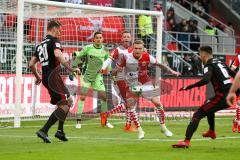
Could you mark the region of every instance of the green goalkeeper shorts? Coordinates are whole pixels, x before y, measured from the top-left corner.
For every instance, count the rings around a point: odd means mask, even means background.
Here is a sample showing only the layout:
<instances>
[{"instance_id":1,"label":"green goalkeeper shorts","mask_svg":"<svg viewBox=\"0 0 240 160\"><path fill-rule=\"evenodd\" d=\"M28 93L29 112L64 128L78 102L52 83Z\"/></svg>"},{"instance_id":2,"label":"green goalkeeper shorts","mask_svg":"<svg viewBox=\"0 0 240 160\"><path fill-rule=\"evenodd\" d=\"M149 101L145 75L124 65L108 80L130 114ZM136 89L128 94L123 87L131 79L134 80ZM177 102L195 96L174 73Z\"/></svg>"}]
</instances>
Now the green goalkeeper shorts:
<instances>
[{"instance_id":1,"label":"green goalkeeper shorts","mask_svg":"<svg viewBox=\"0 0 240 160\"><path fill-rule=\"evenodd\" d=\"M81 77L80 86L81 84L81 93L85 95L86 95L89 89L91 88L96 91L104 91L105 93L105 87L103 81L103 76L101 74L97 74L95 81L89 81L84 78L84 76Z\"/></svg>"}]
</instances>

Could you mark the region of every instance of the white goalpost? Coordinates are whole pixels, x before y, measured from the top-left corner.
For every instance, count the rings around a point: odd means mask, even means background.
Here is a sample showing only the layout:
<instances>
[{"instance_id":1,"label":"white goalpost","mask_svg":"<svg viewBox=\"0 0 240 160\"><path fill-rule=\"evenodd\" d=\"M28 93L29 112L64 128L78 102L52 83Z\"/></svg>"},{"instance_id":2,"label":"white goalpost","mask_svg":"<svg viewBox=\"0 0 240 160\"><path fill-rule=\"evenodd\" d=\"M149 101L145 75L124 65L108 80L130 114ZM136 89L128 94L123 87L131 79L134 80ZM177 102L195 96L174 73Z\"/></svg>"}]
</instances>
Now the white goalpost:
<instances>
[{"instance_id":1,"label":"white goalpost","mask_svg":"<svg viewBox=\"0 0 240 160\"><path fill-rule=\"evenodd\" d=\"M62 32L61 41L64 51L64 55L67 60L71 60L71 54L73 51L80 50L86 45L92 43L92 36L95 31L102 31L104 39L104 44L110 51L121 43L121 34L125 29L133 32L133 39L139 38L138 34L137 19L138 15L145 15L152 16L154 32L152 36L156 39L151 42L151 47L148 52L153 55L161 62L162 52L162 44L163 16L162 12L128 9L96 6L75 4L41 0L19 0L17 1L5 0L3 4L0 4L0 12L2 19L0 18L0 39L0 44L3 49L0 52L0 57L6 56L5 61L0 66L0 121L10 121L14 122L14 127L17 128L21 126L21 121L28 119L25 117L33 117L37 115L42 116L48 116L55 107L49 104L49 96L43 85L35 87L34 82L34 78L27 66L27 64L34 52L35 46L43 39L46 34L46 29L47 21L51 19L57 19L62 25ZM89 97L86 101L84 112L96 111L96 99ZM76 113L77 101L77 96L75 103L71 111ZM157 70L155 77L159 79L161 71ZM63 70L63 78L68 78L67 73ZM38 67L40 74L42 69ZM8 35L12 32L12 36ZM134 32L132 31L134 26ZM110 86L111 84L106 84Z\"/></svg>"}]
</instances>

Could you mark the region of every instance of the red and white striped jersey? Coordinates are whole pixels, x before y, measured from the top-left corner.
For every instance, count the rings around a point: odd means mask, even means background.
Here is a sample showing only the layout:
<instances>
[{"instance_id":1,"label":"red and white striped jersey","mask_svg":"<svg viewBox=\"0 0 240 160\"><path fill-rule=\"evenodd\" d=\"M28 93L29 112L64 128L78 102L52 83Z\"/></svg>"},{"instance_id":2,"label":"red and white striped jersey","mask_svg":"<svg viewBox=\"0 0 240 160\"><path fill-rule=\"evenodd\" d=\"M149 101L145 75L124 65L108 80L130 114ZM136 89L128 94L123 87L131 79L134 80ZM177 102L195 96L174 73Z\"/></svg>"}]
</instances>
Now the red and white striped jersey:
<instances>
[{"instance_id":1,"label":"red and white striped jersey","mask_svg":"<svg viewBox=\"0 0 240 160\"><path fill-rule=\"evenodd\" d=\"M130 85L138 85L139 83L143 84L147 82L151 81L150 77L148 74L148 68L150 64L156 64L157 62L157 60L152 56L146 52L143 52L140 58L138 59L136 59L133 55L133 54L124 55L124 56L121 61L118 65L125 68L125 79L129 86Z\"/></svg>"},{"instance_id":2,"label":"red and white striped jersey","mask_svg":"<svg viewBox=\"0 0 240 160\"><path fill-rule=\"evenodd\" d=\"M127 55L132 54L133 50L133 48L131 47L126 48L121 45L120 46L116 48L112 51L110 55L113 61L115 61L117 64L120 63L121 59L125 56L123 55ZM118 72L116 78L118 80L124 80L124 69L122 72Z\"/></svg>"},{"instance_id":3,"label":"red and white striped jersey","mask_svg":"<svg viewBox=\"0 0 240 160\"><path fill-rule=\"evenodd\" d=\"M240 55L239 53L236 57L234 62L232 66L235 68L239 67L240 63Z\"/></svg>"}]
</instances>

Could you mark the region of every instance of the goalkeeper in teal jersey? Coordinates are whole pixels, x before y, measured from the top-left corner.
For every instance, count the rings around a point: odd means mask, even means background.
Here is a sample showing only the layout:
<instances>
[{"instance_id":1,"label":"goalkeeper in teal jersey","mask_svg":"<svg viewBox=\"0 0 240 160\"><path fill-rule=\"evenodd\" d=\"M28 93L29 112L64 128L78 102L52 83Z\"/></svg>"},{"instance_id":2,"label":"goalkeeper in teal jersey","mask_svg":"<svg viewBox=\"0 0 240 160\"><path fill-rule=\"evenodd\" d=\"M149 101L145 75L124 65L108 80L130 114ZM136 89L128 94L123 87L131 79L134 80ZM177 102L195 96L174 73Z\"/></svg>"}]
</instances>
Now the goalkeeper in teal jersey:
<instances>
[{"instance_id":1,"label":"goalkeeper in teal jersey","mask_svg":"<svg viewBox=\"0 0 240 160\"><path fill-rule=\"evenodd\" d=\"M75 58L73 62L73 67L78 67L78 65L82 62L81 58L86 56L86 61L84 62L86 67L85 70L80 79L81 91L80 95L81 93L80 99L78 103L78 109L77 114L78 116L77 121L76 128L81 128L80 117L83 111L84 101L89 89L91 88L96 91L98 92L98 96L99 96L102 102L101 107L101 112L104 112L108 110L107 105L107 101L105 88L102 75L99 71L101 70L103 63L109 56L109 53L103 45L103 37L101 32L95 32L94 35L94 43L86 46L79 52L74 52ZM109 122L106 122L106 126L110 128L114 128L113 127Z\"/></svg>"}]
</instances>

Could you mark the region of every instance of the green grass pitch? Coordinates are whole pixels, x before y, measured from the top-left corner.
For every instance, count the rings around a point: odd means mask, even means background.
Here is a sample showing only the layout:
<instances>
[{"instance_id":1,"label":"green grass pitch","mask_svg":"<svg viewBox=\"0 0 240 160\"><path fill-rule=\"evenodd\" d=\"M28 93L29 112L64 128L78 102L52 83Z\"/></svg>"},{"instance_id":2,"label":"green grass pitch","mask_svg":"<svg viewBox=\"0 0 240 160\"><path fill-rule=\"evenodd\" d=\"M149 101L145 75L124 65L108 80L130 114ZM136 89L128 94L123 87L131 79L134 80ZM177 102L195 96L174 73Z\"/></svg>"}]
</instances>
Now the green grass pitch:
<instances>
[{"instance_id":1,"label":"green grass pitch","mask_svg":"<svg viewBox=\"0 0 240 160\"><path fill-rule=\"evenodd\" d=\"M198 129L194 136L189 149L175 149L170 146L179 140L183 139L188 120L180 120L176 121L172 120L167 120L166 123L168 127L175 135L171 138L167 138L161 133L157 122L143 122L142 126L145 132L145 139L141 140L137 140L137 133L127 133L123 132L124 121L110 121L115 125L115 129L101 128L97 120L85 121L81 129L74 129L74 121L67 121L66 123L65 132L69 138L69 142L61 142L54 138L54 134L56 130L56 125L50 130L49 135L52 141L52 144L46 144L36 137L35 133L45 121L25 122L22 123L22 127L18 129L8 128L0 128L0 160L82 160L162 160L219 160L227 159L232 160L240 160L240 153L239 149L240 145L240 133L232 133L231 129L232 121L232 117L224 117L216 119L217 140L203 139L200 134L208 128L206 119L202 120Z\"/></svg>"}]
</instances>

